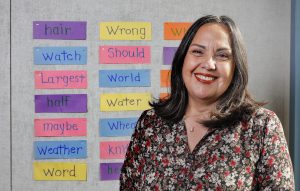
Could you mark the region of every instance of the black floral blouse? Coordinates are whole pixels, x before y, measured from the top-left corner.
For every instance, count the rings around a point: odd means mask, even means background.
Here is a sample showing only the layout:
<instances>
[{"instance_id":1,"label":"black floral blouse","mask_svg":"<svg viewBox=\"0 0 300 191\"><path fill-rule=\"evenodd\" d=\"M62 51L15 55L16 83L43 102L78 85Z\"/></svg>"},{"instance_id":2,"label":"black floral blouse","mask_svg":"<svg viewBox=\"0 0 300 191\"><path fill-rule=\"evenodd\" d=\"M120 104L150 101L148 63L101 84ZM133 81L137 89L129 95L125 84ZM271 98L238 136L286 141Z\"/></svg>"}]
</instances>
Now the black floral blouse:
<instances>
[{"instance_id":1,"label":"black floral blouse","mask_svg":"<svg viewBox=\"0 0 300 191\"><path fill-rule=\"evenodd\" d=\"M153 109L144 112L138 122L130 143L123 166L121 170L120 181L120 190L138 190L145 191L168 190L203 190L222 191L239 190L243 191L254 190L295 190L293 171L291 162L282 126L275 112L262 108L256 111L248 122L240 122L237 126L223 129L215 129L210 131L196 146L194 150L190 153L188 145L186 128L183 120L176 124L170 124L155 114Z\"/></svg>"}]
</instances>

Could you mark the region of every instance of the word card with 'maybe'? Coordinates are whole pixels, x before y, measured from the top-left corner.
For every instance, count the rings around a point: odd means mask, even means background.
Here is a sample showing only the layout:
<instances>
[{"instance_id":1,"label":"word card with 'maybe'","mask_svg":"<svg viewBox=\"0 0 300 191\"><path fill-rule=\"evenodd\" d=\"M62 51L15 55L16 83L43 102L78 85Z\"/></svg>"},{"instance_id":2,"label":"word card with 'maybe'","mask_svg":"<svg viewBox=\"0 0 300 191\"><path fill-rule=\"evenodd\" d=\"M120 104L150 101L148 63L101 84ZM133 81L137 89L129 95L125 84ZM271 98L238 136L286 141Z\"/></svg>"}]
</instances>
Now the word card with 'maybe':
<instances>
[{"instance_id":1,"label":"word card with 'maybe'","mask_svg":"<svg viewBox=\"0 0 300 191\"><path fill-rule=\"evenodd\" d=\"M87 119L85 118L42 118L40 119L34 119L34 123L35 135L37 137L58 137L77 136L86 136L87 123Z\"/></svg>"}]
</instances>

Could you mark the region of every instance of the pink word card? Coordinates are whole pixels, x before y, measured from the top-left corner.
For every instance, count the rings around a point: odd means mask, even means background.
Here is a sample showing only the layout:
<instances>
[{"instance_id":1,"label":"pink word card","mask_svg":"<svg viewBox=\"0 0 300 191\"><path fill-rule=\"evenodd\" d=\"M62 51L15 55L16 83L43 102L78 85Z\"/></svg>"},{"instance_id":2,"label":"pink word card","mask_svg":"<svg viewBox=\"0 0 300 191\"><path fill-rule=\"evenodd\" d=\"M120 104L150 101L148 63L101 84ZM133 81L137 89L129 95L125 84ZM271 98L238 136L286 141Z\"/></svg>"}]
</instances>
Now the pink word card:
<instances>
[{"instance_id":1,"label":"pink word card","mask_svg":"<svg viewBox=\"0 0 300 191\"><path fill-rule=\"evenodd\" d=\"M108 141L104 142L100 142L100 159L124 159L125 157L126 152L129 144L129 141Z\"/></svg>"},{"instance_id":2,"label":"pink word card","mask_svg":"<svg viewBox=\"0 0 300 191\"><path fill-rule=\"evenodd\" d=\"M137 63L145 64L149 64L151 59L150 50L150 46L100 46L99 49L99 62L105 64L139 64Z\"/></svg>"},{"instance_id":3,"label":"pink word card","mask_svg":"<svg viewBox=\"0 0 300 191\"><path fill-rule=\"evenodd\" d=\"M87 71L83 70L55 70L51 71L50 70L46 71L35 71L35 88L38 89L86 89L87 87Z\"/></svg>"},{"instance_id":4,"label":"pink word card","mask_svg":"<svg viewBox=\"0 0 300 191\"><path fill-rule=\"evenodd\" d=\"M35 119L34 122L35 136L38 137L57 137L78 136L86 136L87 119L85 118L50 118L46 119Z\"/></svg>"}]
</instances>

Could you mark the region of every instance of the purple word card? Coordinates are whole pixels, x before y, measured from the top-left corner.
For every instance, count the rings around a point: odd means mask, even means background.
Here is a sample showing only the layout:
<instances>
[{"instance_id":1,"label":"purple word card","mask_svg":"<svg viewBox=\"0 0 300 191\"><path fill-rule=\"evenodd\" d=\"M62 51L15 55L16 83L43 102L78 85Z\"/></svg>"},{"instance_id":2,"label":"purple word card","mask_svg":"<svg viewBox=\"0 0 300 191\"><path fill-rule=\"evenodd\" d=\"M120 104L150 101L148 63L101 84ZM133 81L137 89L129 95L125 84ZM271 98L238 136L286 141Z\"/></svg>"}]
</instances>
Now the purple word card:
<instances>
[{"instance_id":1,"label":"purple word card","mask_svg":"<svg viewBox=\"0 0 300 191\"><path fill-rule=\"evenodd\" d=\"M100 163L100 180L119 180L120 173L123 163Z\"/></svg>"},{"instance_id":2,"label":"purple word card","mask_svg":"<svg viewBox=\"0 0 300 191\"><path fill-rule=\"evenodd\" d=\"M171 65L173 61L174 56L177 50L177 47L163 47L163 64L166 65Z\"/></svg>"},{"instance_id":3,"label":"purple word card","mask_svg":"<svg viewBox=\"0 0 300 191\"><path fill-rule=\"evenodd\" d=\"M47 39L68 40L86 40L86 28L87 22L79 21L33 21L33 39Z\"/></svg>"},{"instance_id":4,"label":"purple word card","mask_svg":"<svg viewBox=\"0 0 300 191\"><path fill-rule=\"evenodd\" d=\"M53 94L51 95L35 95L35 112L38 113L86 113L87 111L87 94Z\"/></svg>"}]
</instances>

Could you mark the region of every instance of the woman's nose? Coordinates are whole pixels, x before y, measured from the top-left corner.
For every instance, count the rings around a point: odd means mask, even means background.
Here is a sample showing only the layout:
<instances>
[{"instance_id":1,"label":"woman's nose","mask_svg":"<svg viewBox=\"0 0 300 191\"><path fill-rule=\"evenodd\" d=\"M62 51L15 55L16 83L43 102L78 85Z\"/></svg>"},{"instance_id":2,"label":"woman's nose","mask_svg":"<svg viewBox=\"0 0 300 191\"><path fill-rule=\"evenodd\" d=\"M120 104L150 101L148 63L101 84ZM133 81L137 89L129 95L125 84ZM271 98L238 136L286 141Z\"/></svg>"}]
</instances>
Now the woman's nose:
<instances>
[{"instance_id":1,"label":"woman's nose","mask_svg":"<svg viewBox=\"0 0 300 191\"><path fill-rule=\"evenodd\" d=\"M206 69L207 70L216 70L216 62L214 58L213 57L210 57L206 58L204 61L203 59L202 67Z\"/></svg>"}]
</instances>

